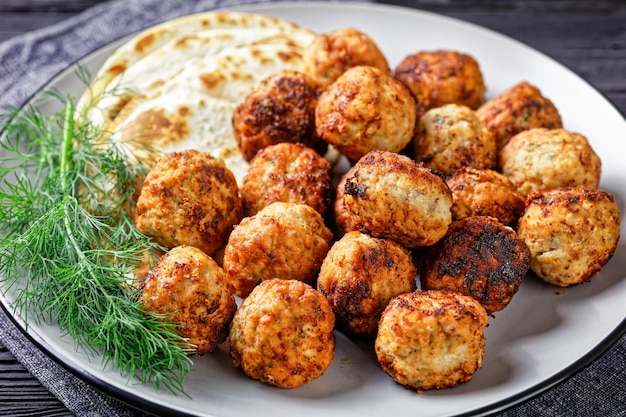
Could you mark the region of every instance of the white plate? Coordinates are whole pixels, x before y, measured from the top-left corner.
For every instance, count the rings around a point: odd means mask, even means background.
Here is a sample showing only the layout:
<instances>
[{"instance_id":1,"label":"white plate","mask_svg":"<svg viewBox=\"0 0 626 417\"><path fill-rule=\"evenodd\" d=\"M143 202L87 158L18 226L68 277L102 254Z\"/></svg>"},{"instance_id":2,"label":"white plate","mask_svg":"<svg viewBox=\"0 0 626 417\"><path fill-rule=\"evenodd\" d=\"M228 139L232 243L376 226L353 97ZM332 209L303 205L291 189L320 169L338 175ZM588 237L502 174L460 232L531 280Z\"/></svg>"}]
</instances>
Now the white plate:
<instances>
[{"instance_id":1,"label":"white plate","mask_svg":"<svg viewBox=\"0 0 626 417\"><path fill-rule=\"evenodd\" d=\"M590 283L564 290L542 284L536 279L527 279L509 306L491 319L487 332L486 355L482 367L471 381L456 388L417 394L398 386L378 367L372 348L354 343L339 333L335 359L329 370L320 378L301 388L289 390L271 387L247 378L230 364L227 344L222 345L219 351L194 360L194 370L186 379L185 389L191 398L166 392L155 392L152 387L131 383L114 371L101 369L99 358L89 358L75 351L72 340L60 338L58 327L30 324L27 331L48 353L79 375L119 398L161 414L169 412L201 416L286 415L333 417L347 415L376 416L418 412L422 416L474 414L506 408L558 382L602 352L624 332L626 312L626 246L622 241L611 261ZM522 80L538 85L544 95L551 98L560 111L566 128L586 135L603 162L602 188L614 194L622 214L626 204L626 165L622 162L626 151L626 123L617 110L599 93L568 69L525 45L488 30L449 18L404 8L375 5L341 4L280 3L245 7L237 9L284 18L319 32L353 26L366 32L378 43L393 68L408 54L421 50L445 48L471 53L480 63L488 88L488 96L492 97ZM83 89L71 67L49 85L79 96ZM83 63L94 73L118 44L113 44L83 59ZM626 236L626 225L622 221L621 236ZM10 305L10 295L2 301Z\"/></svg>"}]
</instances>

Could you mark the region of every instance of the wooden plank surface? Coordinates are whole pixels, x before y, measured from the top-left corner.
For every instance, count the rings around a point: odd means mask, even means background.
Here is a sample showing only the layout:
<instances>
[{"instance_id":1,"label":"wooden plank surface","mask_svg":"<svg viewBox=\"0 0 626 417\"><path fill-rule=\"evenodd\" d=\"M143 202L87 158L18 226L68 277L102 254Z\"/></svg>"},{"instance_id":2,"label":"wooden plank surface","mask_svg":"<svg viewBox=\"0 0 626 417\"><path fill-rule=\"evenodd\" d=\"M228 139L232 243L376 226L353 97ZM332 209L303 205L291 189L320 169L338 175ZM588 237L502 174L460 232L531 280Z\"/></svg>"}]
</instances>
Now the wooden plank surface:
<instances>
[{"instance_id":1,"label":"wooden plank surface","mask_svg":"<svg viewBox=\"0 0 626 417\"><path fill-rule=\"evenodd\" d=\"M551 56L576 72L605 94L622 112L626 114L626 2L622 0L603 1L561 0L539 1L490 0L476 1L452 0L385 0L380 3L404 5L447 15L478 24L513 37ZM0 344L0 415L15 416L68 416L72 414L26 370L5 347ZM102 1L96 0L1 0L0 5L0 42L21 34L62 21Z\"/></svg>"}]
</instances>

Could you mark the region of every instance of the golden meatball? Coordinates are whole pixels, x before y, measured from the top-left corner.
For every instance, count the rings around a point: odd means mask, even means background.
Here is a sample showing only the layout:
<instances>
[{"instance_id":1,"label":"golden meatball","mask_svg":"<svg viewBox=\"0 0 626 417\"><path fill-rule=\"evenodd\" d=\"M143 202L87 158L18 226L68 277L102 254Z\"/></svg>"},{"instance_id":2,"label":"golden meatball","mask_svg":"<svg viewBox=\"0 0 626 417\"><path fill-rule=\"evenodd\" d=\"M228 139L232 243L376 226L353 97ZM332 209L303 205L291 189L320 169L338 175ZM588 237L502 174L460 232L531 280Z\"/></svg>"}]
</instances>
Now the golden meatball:
<instances>
[{"instance_id":1,"label":"golden meatball","mask_svg":"<svg viewBox=\"0 0 626 417\"><path fill-rule=\"evenodd\" d=\"M340 152L352 160L357 160L371 150L378 149L398 152L408 145L414 133L416 118L414 101L408 89L393 77L374 67L358 66L348 70L320 95L315 112L315 122L317 135L333 146Z\"/></svg>"},{"instance_id":2,"label":"golden meatball","mask_svg":"<svg viewBox=\"0 0 626 417\"><path fill-rule=\"evenodd\" d=\"M430 248L426 254L420 275L422 289L451 290L470 296L480 302L489 314L501 310L507 306L517 291L529 269L530 257L529 251L525 244L516 234L514 230L502 224L495 218L484 216L473 216L452 223L445 237Z\"/></svg>"},{"instance_id":3,"label":"golden meatball","mask_svg":"<svg viewBox=\"0 0 626 417\"><path fill-rule=\"evenodd\" d=\"M158 243L168 248L183 245L195 246L210 255L224 245L233 226L240 221L243 215L243 206L234 175L226 166L223 160L214 158L209 154L193 150L165 154L150 171L145 180L137 204L135 215L135 222L138 229L150 236Z\"/></svg>"},{"instance_id":4,"label":"golden meatball","mask_svg":"<svg viewBox=\"0 0 626 417\"><path fill-rule=\"evenodd\" d=\"M452 196L450 190L441 177L428 168L419 165L408 157L391 152L375 150L369 153L358 161L351 169L344 186L343 205L350 216L356 230L379 237L392 239L407 247L430 246L444 236L451 221Z\"/></svg>"},{"instance_id":5,"label":"golden meatball","mask_svg":"<svg viewBox=\"0 0 626 417\"><path fill-rule=\"evenodd\" d=\"M166 316L158 320L177 323L181 335L195 348L197 355L212 351L227 338L229 325L235 313L237 306L223 270L214 260L199 249L189 246L179 246L172 249L160 258L143 283L140 300L143 310Z\"/></svg>"},{"instance_id":6,"label":"golden meatball","mask_svg":"<svg viewBox=\"0 0 626 417\"><path fill-rule=\"evenodd\" d=\"M235 367L240 367L247 376L271 385L286 388L294 388L302 386L321 376L331 364L334 357L335 341L333 332L335 320L333 312L325 297L309 285L295 280L285 280L273 279L260 283L243 302L236 313L231 326L229 338L232 362Z\"/></svg>"},{"instance_id":7,"label":"golden meatball","mask_svg":"<svg viewBox=\"0 0 626 417\"><path fill-rule=\"evenodd\" d=\"M395 68L395 77L405 84L410 90L416 99L419 115L429 109L448 104L458 104L467 106L473 109L478 108L483 103L486 88L479 65L472 56L455 51L447 50L438 50L434 51L422 51L408 56Z\"/></svg>"},{"instance_id":8,"label":"golden meatball","mask_svg":"<svg viewBox=\"0 0 626 417\"><path fill-rule=\"evenodd\" d=\"M303 71L312 78L321 89L326 88L339 78L345 71L353 67L363 65L375 67L390 75L388 62L372 38L366 34L354 28L345 28L318 36L303 53Z\"/></svg>"},{"instance_id":9,"label":"golden meatball","mask_svg":"<svg viewBox=\"0 0 626 417\"><path fill-rule=\"evenodd\" d=\"M273 202L289 202L307 204L324 216L329 205L332 188L331 168L330 163L313 150L301 144L283 143L264 148L251 160L247 174L242 181L241 194L246 212L248 216L256 214L259 210Z\"/></svg>"},{"instance_id":10,"label":"golden meatball","mask_svg":"<svg viewBox=\"0 0 626 417\"><path fill-rule=\"evenodd\" d=\"M392 240L372 237L354 230L346 234L332 246L321 267L317 283L318 290L327 297L334 311L338 326L350 334L375 338L379 317L391 298L397 295L415 290L417 271L410 252Z\"/></svg>"},{"instance_id":11,"label":"golden meatball","mask_svg":"<svg viewBox=\"0 0 626 417\"><path fill-rule=\"evenodd\" d=\"M541 279L555 286L566 287L587 282L608 262L613 255L620 237L620 212L612 194L605 191L580 186L538 191L528 196L525 211L519 221L517 229L519 236L530 249L531 258L530 267Z\"/></svg>"},{"instance_id":12,"label":"golden meatball","mask_svg":"<svg viewBox=\"0 0 626 417\"><path fill-rule=\"evenodd\" d=\"M521 82L498 96L488 101L476 110L476 114L483 123L494 135L498 148L501 149L514 135L525 130L540 127L551 129L562 127L562 121L559 113L552 101L542 95L538 88L527 82Z\"/></svg>"},{"instance_id":13,"label":"golden meatball","mask_svg":"<svg viewBox=\"0 0 626 417\"><path fill-rule=\"evenodd\" d=\"M499 163L502 173L510 179L519 193L525 196L534 190L583 185L593 188L597 188L600 180L601 172L601 161L588 142L585 136L562 129L556 129L534 128L520 133L512 138L499 153Z\"/></svg>"},{"instance_id":14,"label":"golden meatball","mask_svg":"<svg viewBox=\"0 0 626 417\"><path fill-rule=\"evenodd\" d=\"M495 169L498 155L495 140L491 132L483 126L473 110L468 107L454 104L448 104L428 111L419 119L414 142L415 159L424 164L445 174L450 174L462 167L467 166L480 169Z\"/></svg>"},{"instance_id":15,"label":"golden meatball","mask_svg":"<svg viewBox=\"0 0 626 417\"><path fill-rule=\"evenodd\" d=\"M335 198L333 204L333 210L334 214L333 218L336 234L341 235L347 232L356 230L356 217L351 214L346 208L344 204L345 184L349 177L353 174L352 170L349 170L340 177L338 184L335 190Z\"/></svg>"},{"instance_id":16,"label":"golden meatball","mask_svg":"<svg viewBox=\"0 0 626 417\"><path fill-rule=\"evenodd\" d=\"M322 216L310 206L304 204L276 202L264 208L253 216L244 218L234 229L225 248L223 265L235 294L244 299L262 281L276 278L281 279L296 279L311 284L318 273L323 260L327 253L333 236L331 231L325 226Z\"/></svg>"},{"instance_id":17,"label":"golden meatball","mask_svg":"<svg viewBox=\"0 0 626 417\"><path fill-rule=\"evenodd\" d=\"M315 136L315 108L317 101L317 91L311 79L304 74L293 70L284 70L263 80L258 87L245 98L243 102L239 104L233 114L232 121L235 138L244 157L249 161L261 149L267 146L284 142L301 142L321 153L325 152L325 143Z\"/></svg>"},{"instance_id":18,"label":"golden meatball","mask_svg":"<svg viewBox=\"0 0 626 417\"><path fill-rule=\"evenodd\" d=\"M514 185L508 178L497 171L464 167L458 170L445 180L452 193L453 200L452 211L453 218L457 220L472 216L490 216L496 218L505 225L514 226L525 207L524 198L516 192Z\"/></svg>"},{"instance_id":19,"label":"golden meatball","mask_svg":"<svg viewBox=\"0 0 626 417\"><path fill-rule=\"evenodd\" d=\"M484 331L488 323L488 316L482 305L472 298L453 291L418 291L400 295L392 299L382 314L375 343L375 349L378 361L383 369L398 383L409 389L419 392L427 390L451 387L469 381L477 370L481 368L485 347Z\"/></svg>"}]
</instances>

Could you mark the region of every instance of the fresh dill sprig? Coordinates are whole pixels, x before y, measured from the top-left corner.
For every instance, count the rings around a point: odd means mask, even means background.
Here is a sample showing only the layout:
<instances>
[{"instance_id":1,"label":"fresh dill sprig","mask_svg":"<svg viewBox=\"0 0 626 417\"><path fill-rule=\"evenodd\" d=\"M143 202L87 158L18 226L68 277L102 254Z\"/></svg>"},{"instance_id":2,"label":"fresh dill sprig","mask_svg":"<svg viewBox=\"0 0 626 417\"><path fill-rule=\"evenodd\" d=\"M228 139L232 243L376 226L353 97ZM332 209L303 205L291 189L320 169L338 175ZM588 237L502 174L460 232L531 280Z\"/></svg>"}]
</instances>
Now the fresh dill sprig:
<instances>
[{"instance_id":1,"label":"fresh dill sprig","mask_svg":"<svg viewBox=\"0 0 626 417\"><path fill-rule=\"evenodd\" d=\"M146 167L130 157L129 149L88 123L74 123L74 100L57 93L49 93L52 99L60 101L65 109L46 118L34 107L10 110L0 120L0 289L11 292L15 299L12 305L27 321L57 323L63 334L72 338L77 348L89 354L101 353L104 367L112 367L128 377L184 394L183 380L191 368L189 344L177 333L175 324L161 321L158 315L141 310L139 290L129 282L146 255L160 248L134 226L131 213L137 178L145 176Z\"/></svg>"}]
</instances>

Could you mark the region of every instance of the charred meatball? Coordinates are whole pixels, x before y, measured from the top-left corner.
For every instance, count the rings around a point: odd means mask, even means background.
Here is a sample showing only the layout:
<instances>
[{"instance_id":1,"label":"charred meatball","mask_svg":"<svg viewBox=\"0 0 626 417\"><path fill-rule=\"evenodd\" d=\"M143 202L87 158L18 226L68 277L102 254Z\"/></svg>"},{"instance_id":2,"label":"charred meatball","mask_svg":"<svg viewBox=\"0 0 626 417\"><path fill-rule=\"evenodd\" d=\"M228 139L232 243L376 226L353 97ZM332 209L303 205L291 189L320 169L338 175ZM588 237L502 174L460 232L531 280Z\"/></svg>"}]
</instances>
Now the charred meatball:
<instances>
[{"instance_id":1,"label":"charred meatball","mask_svg":"<svg viewBox=\"0 0 626 417\"><path fill-rule=\"evenodd\" d=\"M333 312L325 297L313 288L299 281L274 279L263 282L245 299L236 313L231 326L229 338L232 362L235 367L240 367L247 376L271 385L284 388L294 388L302 386L321 376L331 364L334 357L335 341L333 332L335 320Z\"/></svg>"},{"instance_id":2,"label":"charred meatball","mask_svg":"<svg viewBox=\"0 0 626 417\"><path fill-rule=\"evenodd\" d=\"M458 170L453 174L445 179L452 193L453 199L452 212L453 218L457 220L472 216L490 216L496 218L505 225L514 226L525 207L525 200L516 190L514 185L507 177L496 171L485 169L477 169L465 167Z\"/></svg>"},{"instance_id":3,"label":"charred meatball","mask_svg":"<svg viewBox=\"0 0 626 417\"><path fill-rule=\"evenodd\" d=\"M249 160L261 149L267 146L284 142L301 142L321 153L325 150L325 143L315 136L315 127L314 114L317 101L317 91L311 79L303 73L291 70L284 70L263 80L257 88L249 94L233 113L232 122L234 134L240 149L245 158Z\"/></svg>"},{"instance_id":4,"label":"charred meatball","mask_svg":"<svg viewBox=\"0 0 626 417\"><path fill-rule=\"evenodd\" d=\"M585 136L562 129L555 129L535 128L520 133L513 137L499 153L499 163L502 173L510 179L519 193L525 196L534 190L583 185L593 188L597 188L600 180L601 172L601 161L588 142Z\"/></svg>"},{"instance_id":5,"label":"charred meatball","mask_svg":"<svg viewBox=\"0 0 626 417\"><path fill-rule=\"evenodd\" d=\"M371 150L378 149L398 152L408 145L414 133L416 118L414 107L415 103L408 89L396 79L377 68L365 66L358 66L348 70L334 83L321 94L315 112L316 131L319 136L354 162Z\"/></svg>"},{"instance_id":6,"label":"charred meatball","mask_svg":"<svg viewBox=\"0 0 626 417\"><path fill-rule=\"evenodd\" d=\"M213 158L210 154L193 150L165 154L150 171L145 180L137 204L135 215L135 222L138 229L150 236L158 243L168 248L172 248L179 245L187 245L196 247L211 255L225 244L233 225L239 222L243 215L243 206L235 177L221 159Z\"/></svg>"},{"instance_id":7,"label":"charred meatball","mask_svg":"<svg viewBox=\"0 0 626 417\"><path fill-rule=\"evenodd\" d=\"M507 306L517 291L529 269L530 253L523 240L519 238L514 230L502 224L495 218L484 216L473 216L452 223L445 237L429 249L425 257L420 276L422 289L453 290L472 297L481 303L489 314L501 310Z\"/></svg>"},{"instance_id":8,"label":"charred meatball","mask_svg":"<svg viewBox=\"0 0 626 417\"><path fill-rule=\"evenodd\" d=\"M327 253L333 236L331 231L325 226L322 216L310 206L304 204L276 202L267 206L253 216L244 218L234 229L225 248L223 263L226 273L236 295L244 299L262 281L276 278L299 280L311 284L318 273L323 260Z\"/></svg>"},{"instance_id":9,"label":"charred meatball","mask_svg":"<svg viewBox=\"0 0 626 417\"><path fill-rule=\"evenodd\" d=\"M203 354L212 351L227 338L229 326L237 308L223 269L210 257L197 248L189 246L179 246L172 249L160 258L143 283L140 299L143 310L165 316L158 320L177 323L181 335L186 338L197 354Z\"/></svg>"},{"instance_id":10,"label":"charred meatball","mask_svg":"<svg viewBox=\"0 0 626 417\"><path fill-rule=\"evenodd\" d=\"M336 317L338 326L350 334L372 338L376 335L378 321L382 312L391 298L397 295L415 290L417 271L410 252L392 240L372 237L354 230L346 234L332 246L322 265L317 284L318 290L328 298Z\"/></svg>"},{"instance_id":11,"label":"charred meatball","mask_svg":"<svg viewBox=\"0 0 626 417\"><path fill-rule=\"evenodd\" d=\"M330 163L313 150L301 144L283 143L264 148L251 160L247 174L242 181L241 194L244 203L245 211L248 216L256 214L259 210L273 202L289 202L307 204L324 216L330 201L332 186L331 168Z\"/></svg>"},{"instance_id":12,"label":"charred meatball","mask_svg":"<svg viewBox=\"0 0 626 417\"><path fill-rule=\"evenodd\" d=\"M396 382L409 389L419 392L427 390L451 387L469 381L477 370L481 368L485 347L484 331L488 323L488 315L482 306L471 297L450 291L418 291L400 295L392 299L382 314L375 343L375 349L378 361L384 371L390 375Z\"/></svg>"},{"instance_id":13,"label":"charred meatball","mask_svg":"<svg viewBox=\"0 0 626 417\"><path fill-rule=\"evenodd\" d=\"M566 287L587 282L608 262L613 255L620 237L620 216L618 207L612 194L605 191L578 186L532 192L528 197L526 209L519 221L517 229L519 236L530 249L531 258L530 267L541 279L555 286Z\"/></svg>"},{"instance_id":14,"label":"charred meatball","mask_svg":"<svg viewBox=\"0 0 626 417\"><path fill-rule=\"evenodd\" d=\"M468 107L454 104L448 104L428 111L419 119L414 144L416 160L445 174L450 174L462 167L467 166L480 169L495 169L498 155L495 140L491 132L483 126L473 110Z\"/></svg>"},{"instance_id":15,"label":"charred meatball","mask_svg":"<svg viewBox=\"0 0 626 417\"><path fill-rule=\"evenodd\" d=\"M501 149L514 135L525 130L540 127L551 129L562 127L562 121L559 113L552 101L542 95L538 88L527 82L521 82L498 96L488 101L477 109L477 115L482 122L494 135L498 148Z\"/></svg>"},{"instance_id":16,"label":"charred meatball","mask_svg":"<svg viewBox=\"0 0 626 417\"><path fill-rule=\"evenodd\" d=\"M379 237L392 239L409 248L432 245L444 236L451 221L452 196L450 190L441 177L428 168L419 165L408 157L391 152L375 150L360 159L350 170L344 186L343 204L346 211L350 216L356 230Z\"/></svg>"},{"instance_id":17,"label":"charred meatball","mask_svg":"<svg viewBox=\"0 0 626 417\"><path fill-rule=\"evenodd\" d=\"M390 74L390 69L387 60L371 37L355 28L346 28L318 36L303 53L303 71L312 78L321 89L325 89L340 77L344 72L353 67L364 65L378 68L386 74Z\"/></svg>"},{"instance_id":18,"label":"charred meatball","mask_svg":"<svg viewBox=\"0 0 626 417\"><path fill-rule=\"evenodd\" d=\"M455 104L464 105L474 109L478 108L483 102L486 88L478 62L470 55L450 50L437 50L433 51L421 51L406 57L395 69L395 77L406 85L415 97L419 114L423 114L426 110L448 104Z\"/></svg>"}]
</instances>

